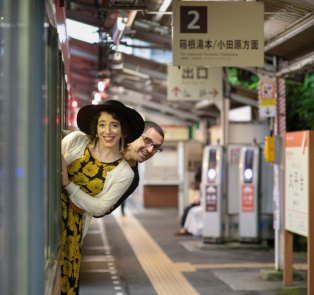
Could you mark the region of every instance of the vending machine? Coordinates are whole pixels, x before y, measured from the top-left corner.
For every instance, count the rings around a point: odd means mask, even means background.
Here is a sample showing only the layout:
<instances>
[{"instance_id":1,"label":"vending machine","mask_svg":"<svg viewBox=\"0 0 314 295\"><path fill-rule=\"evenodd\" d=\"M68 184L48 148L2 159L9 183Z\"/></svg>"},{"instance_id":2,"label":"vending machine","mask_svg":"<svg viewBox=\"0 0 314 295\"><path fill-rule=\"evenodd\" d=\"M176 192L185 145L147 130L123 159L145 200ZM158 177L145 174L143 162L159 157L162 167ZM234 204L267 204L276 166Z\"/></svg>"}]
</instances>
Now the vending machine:
<instances>
[{"instance_id":1,"label":"vending machine","mask_svg":"<svg viewBox=\"0 0 314 295\"><path fill-rule=\"evenodd\" d=\"M250 147L242 147L239 165L239 183L240 181L239 190L239 238L241 242L259 242L260 238L260 231L259 227L260 221L260 200L259 195L260 151L260 147L256 146Z\"/></svg>"},{"instance_id":2,"label":"vending machine","mask_svg":"<svg viewBox=\"0 0 314 295\"><path fill-rule=\"evenodd\" d=\"M223 188L224 155L224 149L220 146L207 146L204 148L203 157L202 180L202 197L203 219L203 239L204 243L219 243L223 242L223 217L224 211Z\"/></svg>"}]
</instances>

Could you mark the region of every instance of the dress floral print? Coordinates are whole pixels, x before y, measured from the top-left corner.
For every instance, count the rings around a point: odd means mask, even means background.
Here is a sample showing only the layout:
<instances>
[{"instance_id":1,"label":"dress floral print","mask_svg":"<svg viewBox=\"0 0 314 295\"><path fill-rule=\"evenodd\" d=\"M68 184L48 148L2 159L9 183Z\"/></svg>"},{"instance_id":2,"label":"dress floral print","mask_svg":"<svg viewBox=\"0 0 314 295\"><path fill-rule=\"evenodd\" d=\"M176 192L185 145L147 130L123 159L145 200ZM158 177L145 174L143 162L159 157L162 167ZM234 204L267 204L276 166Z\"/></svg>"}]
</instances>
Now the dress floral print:
<instances>
[{"instance_id":1,"label":"dress floral print","mask_svg":"<svg viewBox=\"0 0 314 295\"><path fill-rule=\"evenodd\" d=\"M77 295L78 291L79 271L80 267L81 255L82 227L82 216L73 209L70 203L67 191L63 189L62 194L62 232L61 255L61 295ZM84 152L84 157L81 158L74 161L67 166L69 178L85 192L90 195L94 196L100 193L104 185L108 171L113 170L122 160L122 158L112 163L103 163L93 157L89 150L89 145L87 145Z\"/></svg>"}]
</instances>

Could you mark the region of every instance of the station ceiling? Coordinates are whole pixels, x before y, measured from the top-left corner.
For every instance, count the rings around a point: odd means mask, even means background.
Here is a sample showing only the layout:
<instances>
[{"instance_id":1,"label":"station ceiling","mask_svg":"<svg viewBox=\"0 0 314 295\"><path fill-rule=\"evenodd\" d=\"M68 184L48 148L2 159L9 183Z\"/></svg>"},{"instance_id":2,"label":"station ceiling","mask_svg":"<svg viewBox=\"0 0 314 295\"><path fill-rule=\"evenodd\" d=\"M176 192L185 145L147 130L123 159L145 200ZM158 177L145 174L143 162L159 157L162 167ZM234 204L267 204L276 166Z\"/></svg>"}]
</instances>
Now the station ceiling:
<instances>
[{"instance_id":1,"label":"station ceiling","mask_svg":"<svg viewBox=\"0 0 314 295\"><path fill-rule=\"evenodd\" d=\"M115 69L109 60L109 53L115 40L117 18L121 12L128 14L129 21L119 42L123 45L123 37L128 37L148 42L151 49L172 50L171 25L172 20L171 9L171 1L163 0L152 0L148 1L130 0L65 0L66 16L70 19L98 27L101 34L104 38L103 44L92 44L74 39L70 39L71 65L71 72L75 97L81 105L90 104L98 81L103 78L110 78L110 86L107 92L110 98L119 98L127 104L182 119L188 122L196 122L203 118L214 121L219 115L218 109L212 106L198 109L195 102L167 102L167 65L132 55L123 54L123 68ZM314 71L314 2L310 0L264 0L265 6L264 26L265 60L264 67L258 68L243 67L242 69L261 76L278 77L301 81L305 73ZM257 94L234 86L230 86L231 108L246 104L257 107ZM107 39L109 35L113 39ZM133 46L141 49L141 46Z\"/></svg>"}]
</instances>

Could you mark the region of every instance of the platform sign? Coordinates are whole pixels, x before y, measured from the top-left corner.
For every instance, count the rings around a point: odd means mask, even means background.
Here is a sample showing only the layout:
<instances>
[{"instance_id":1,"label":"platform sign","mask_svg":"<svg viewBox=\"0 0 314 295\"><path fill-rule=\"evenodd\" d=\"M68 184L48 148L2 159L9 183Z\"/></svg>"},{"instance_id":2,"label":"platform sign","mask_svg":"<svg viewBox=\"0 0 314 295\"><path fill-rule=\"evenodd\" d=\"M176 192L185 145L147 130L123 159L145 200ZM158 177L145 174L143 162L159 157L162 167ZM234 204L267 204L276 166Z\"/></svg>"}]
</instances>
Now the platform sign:
<instances>
[{"instance_id":1,"label":"platform sign","mask_svg":"<svg viewBox=\"0 0 314 295\"><path fill-rule=\"evenodd\" d=\"M242 189L241 190L242 194L241 198L242 202L241 207L241 211L245 213L246 212L254 212L254 186L252 185L242 185Z\"/></svg>"},{"instance_id":2,"label":"platform sign","mask_svg":"<svg viewBox=\"0 0 314 295\"><path fill-rule=\"evenodd\" d=\"M309 137L308 131L303 131L299 132L287 133L285 136L285 229L297 234L304 236L308 236L308 180L309 182L308 175L309 164L308 145Z\"/></svg>"},{"instance_id":3,"label":"platform sign","mask_svg":"<svg viewBox=\"0 0 314 295\"><path fill-rule=\"evenodd\" d=\"M171 62L168 66L168 89L167 94L168 100L173 101L177 100L184 101L195 101L207 99L222 100L222 91L223 87L222 83L223 73L221 67L187 67L183 66L179 68L174 66L173 67Z\"/></svg>"},{"instance_id":4,"label":"platform sign","mask_svg":"<svg viewBox=\"0 0 314 295\"><path fill-rule=\"evenodd\" d=\"M174 0L172 4L173 10L173 65L178 66L264 66L264 2L225 2L203 1L178 1Z\"/></svg>"},{"instance_id":5,"label":"platform sign","mask_svg":"<svg viewBox=\"0 0 314 295\"><path fill-rule=\"evenodd\" d=\"M258 87L259 109L259 116L262 117L275 117L276 115L276 99L277 95L276 80L270 80L268 81L259 81Z\"/></svg>"},{"instance_id":6,"label":"platform sign","mask_svg":"<svg viewBox=\"0 0 314 295\"><path fill-rule=\"evenodd\" d=\"M293 282L293 233L299 234L307 237L307 290L308 295L314 294L314 254L313 250L314 240L314 183L313 179L314 175L314 131L301 131L297 132L290 132L285 134L285 141L284 190L284 227L284 259L283 280L284 286L291 286Z\"/></svg>"}]
</instances>

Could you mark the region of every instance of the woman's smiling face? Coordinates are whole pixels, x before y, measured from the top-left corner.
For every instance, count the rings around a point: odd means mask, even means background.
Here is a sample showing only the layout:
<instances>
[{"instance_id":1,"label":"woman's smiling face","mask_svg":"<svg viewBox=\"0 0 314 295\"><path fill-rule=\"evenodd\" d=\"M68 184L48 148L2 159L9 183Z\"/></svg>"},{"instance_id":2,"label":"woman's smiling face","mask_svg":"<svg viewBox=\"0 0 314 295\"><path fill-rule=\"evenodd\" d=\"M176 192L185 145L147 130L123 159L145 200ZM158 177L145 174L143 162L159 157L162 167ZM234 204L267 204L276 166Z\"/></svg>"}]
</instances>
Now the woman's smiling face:
<instances>
[{"instance_id":1,"label":"woman's smiling face","mask_svg":"<svg viewBox=\"0 0 314 295\"><path fill-rule=\"evenodd\" d=\"M101 112L101 114L98 120L97 130L97 134L99 138L99 144L106 148L115 149L119 150L119 144L121 136L121 127L120 122L112 117L112 115L106 112Z\"/></svg>"}]
</instances>

